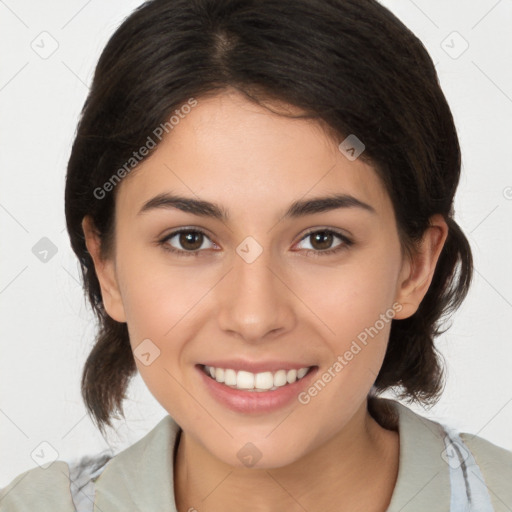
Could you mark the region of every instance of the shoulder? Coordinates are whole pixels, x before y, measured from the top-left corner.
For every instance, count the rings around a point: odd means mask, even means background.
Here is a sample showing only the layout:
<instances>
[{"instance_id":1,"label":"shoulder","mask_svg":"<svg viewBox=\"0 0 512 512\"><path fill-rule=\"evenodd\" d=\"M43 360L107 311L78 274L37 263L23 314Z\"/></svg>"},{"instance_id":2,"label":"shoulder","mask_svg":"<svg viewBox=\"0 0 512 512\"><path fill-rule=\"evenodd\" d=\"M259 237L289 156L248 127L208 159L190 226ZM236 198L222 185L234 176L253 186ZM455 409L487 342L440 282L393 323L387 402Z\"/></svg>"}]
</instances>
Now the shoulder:
<instances>
[{"instance_id":1,"label":"shoulder","mask_svg":"<svg viewBox=\"0 0 512 512\"><path fill-rule=\"evenodd\" d=\"M465 444L469 447L477 461L481 466L497 469L506 472L510 476L512 473L512 451L508 450L493 443L483 438L473 434L462 432L459 435Z\"/></svg>"},{"instance_id":2,"label":"shoulder","mask_svg":"<svg viewBox=\"0 0 512 512\"><path fill-rule=\"evenodd\" d=\"M68 462L60 460L53 462L48 468L36 467L22 473L15 478L5 487L0 490L0 512L31 512L36 509L40 512L61 512L75 510L81 500L90 499L87 495L88 484L97 477L111 456L103 454L92 457L84 457L74 462Z\"/></svg>"},{"instance_id":3,"label":"shoulder","mask_svg":"<svg viewBox=\"0 0 512 512\"><path fill-rule=\"evenodd\" d=\"M512 507L512 451L506 449L478 436L468 433L462 432L458 435L471 452L481 471L492 496L493 493L510 507Z\"/></svg>"},{"instance_id":4,"label":"shoulder","mask_svg":"<svg viewBox=\"0 0 512 512\"><path fill-rule=\"evenodd\" d=\"M469 450L470 454L466 453L462 454L466 462L466 469L474 475L468 475L476 477L476 482L487 489L488 498L491 502L495 512L504 512L512 509L512 452L476 435L463 432L459 432L459 438L465 446L463 448Z\"/></svg>"},{"instance_id":5,"label":"shoulder","mask_svg":"<svg viewBox=\"0 0 512 512\"><path fill-rule=\"evenodd\" d=\"M69 466L65 461L56 461L45 469L37 467L20 474L5 487L0 490L0 512L22 512L36 509L42 512L50 511L57 512L74 509L70 493Z\"/></svg>"}]
</instances>

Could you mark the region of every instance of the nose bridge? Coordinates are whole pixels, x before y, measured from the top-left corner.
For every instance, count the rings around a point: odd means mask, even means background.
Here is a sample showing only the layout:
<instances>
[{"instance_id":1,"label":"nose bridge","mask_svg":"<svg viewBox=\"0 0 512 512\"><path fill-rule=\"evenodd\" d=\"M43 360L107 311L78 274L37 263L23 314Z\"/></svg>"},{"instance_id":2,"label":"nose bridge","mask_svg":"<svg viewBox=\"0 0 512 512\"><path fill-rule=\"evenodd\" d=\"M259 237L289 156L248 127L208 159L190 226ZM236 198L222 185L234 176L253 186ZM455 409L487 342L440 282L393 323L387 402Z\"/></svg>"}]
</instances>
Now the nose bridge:
<instances>
[{"instance_id":1,"label":"nose bridge","mask_svg":"<svg viewBox=\"0 0 512 512\"><path fill-rule=\"evenodd\" d=\"M269 332L290 328L293 317L285 286L275 274L270 250L264 249L253 237L247 237L236 249L233 259L232 270L224 281L219 316L220 327L224 330L237 332L240 336L248 340L256 341L263 338Z\"/></svg>"}]
</instances>

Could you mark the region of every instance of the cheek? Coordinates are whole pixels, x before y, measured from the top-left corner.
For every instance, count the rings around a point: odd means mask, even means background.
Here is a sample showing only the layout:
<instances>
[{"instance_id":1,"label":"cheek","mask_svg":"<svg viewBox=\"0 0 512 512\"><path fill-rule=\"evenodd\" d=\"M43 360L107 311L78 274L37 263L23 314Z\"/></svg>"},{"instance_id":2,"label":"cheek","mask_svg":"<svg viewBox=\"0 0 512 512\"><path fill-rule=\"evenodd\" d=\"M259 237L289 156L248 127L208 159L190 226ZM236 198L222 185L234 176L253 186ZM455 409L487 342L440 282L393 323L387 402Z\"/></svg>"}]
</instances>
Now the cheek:
<instances>
[{"instance_id":1,"label":"cheek","mask_svg":"<svg viewBox=\"0 0 512 512\"><path fill-rule=\"evenodd\" d=\"M398 268L396 262L391 258L372 257L353 259L349 262L341 262L339 266L321 267L310 266L309 271L299 272L294 277L294 289L297 293L323 323L327 332L338 339L346 339L355 336L363 329L372 325L393 305L394 301Z\"/></svg>"},{"instance_id":2,"label":"cheek","mask_svg":"<svg viewBox=\"0 0 512 512\"><path fill-rule=\"evenodd\" d=\"M185 382L187 376L183 372L187 343L195 338L200 324L196 319L201 309L201 299L208 290L207 282L212 280L204 276L202 278L190 269L161 265L140 265L135 258L124 263L122 270L123 278L123 303L125 308L130 341L138 371L145 384L157 401L169 412L180 417L190 404L190 398L180 383Z\"/></svg>"},{"instance_id":3,"label":"cheek","mask_svg":"<svg viewBox=\"0 0 512 512\"><path fill-rule=\"evenodd\" d=\"M189 342L199 337L199 332L205 320L198 315L204 315L207 295L218 280L218 276L197 267L181 265L168 265L163 258L149 262L147 258L137 257L137 253L133 252L130 257L119 263L119 278L122 283L122 294L131 345L139 372L154 396L163 404L172 396L173 403L179 402L180 388L177 382L184 380L183 369L189 362L186 358ZM150 365L144 365L144 358L138 359L139 352L149 352L159 355Z\"/></svg>"},{"instance_id":4,"label":"cheek","mask_svg":"<svg viewBox=\"0 0 512 512\"><path fill-rule=\"evenodd\" d=\"M367 393L379 373L386 351L392 321L398 311L395 301L396 281L400 265L399 253L390 248L383 247L379 252L362 251L356 256L332 267L310 267L310 272L301 272L296 275L297 288L293 289L314 312L314 316L309 315L323 334L322 339L323 347L329 355L323 359L323 370L318 378L326 377L328 392L321 394L314 407L324 407L342 414L339 407L342 402L346 407L355 406ZM317 392L314 388L312 394ZM322 389L321 385L316 389Z\"/></svg>"},{"instance_id":5,"label":"cheek","mask_svg":"<svg viewBox=\"0 0 512 512\"><path fill-rule=\"evenodd\" d=\"M400 309L394 306L394 295L397 267L392 258L362 259L336 268L318 268L308 274L302 272L297 291L314 312L312 320L322 333L323 354L328 354L322 361L322 367L316 381L300 396L300 402L310 409L311 415L323 416L328 412L330 419L329 428L334 432L360 404L377 378L385 355L392 320Z\"/></svg>"},{"instance_id":6,"label":"cheek","mask_svg":"<svg viewBox=\"0 0 512 512\"><path fill-rule=\"evenodd\" d=\"M120 280L123 284L122 289L122 298L128 323L131 327L136 338L144 338L153 336L158 339L163 339L172 335L173 330L184 317L188 318L194 311L202 297L208 289L208 283L212 280L195 268L177 265L167 265L163 257L150 259L146 257L138 257L136 253L126 259L119 266Z\"/></svg>"}]
</instances>

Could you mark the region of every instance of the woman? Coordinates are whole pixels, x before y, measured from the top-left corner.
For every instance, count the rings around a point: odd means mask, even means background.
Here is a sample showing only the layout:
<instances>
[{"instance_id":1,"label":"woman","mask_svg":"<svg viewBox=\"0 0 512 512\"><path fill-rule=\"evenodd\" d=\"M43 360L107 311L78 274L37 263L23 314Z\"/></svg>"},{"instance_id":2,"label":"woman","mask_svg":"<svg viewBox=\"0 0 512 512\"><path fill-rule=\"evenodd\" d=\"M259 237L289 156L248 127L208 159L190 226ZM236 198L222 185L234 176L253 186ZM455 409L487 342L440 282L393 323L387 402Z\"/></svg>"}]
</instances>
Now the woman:
<instances>
[{"instance_id":1,"label":"woman","mask_svg":"<svg viewBox=\"0 0 512 512\"><path fill-rule=\"evenodd\" d=\"M441 331L441 318L456 310L466 296L472 276L472 257L468 241L454 219L453 201L460 175L460 149L452 117L432 63L422 44L398 19L374 0L154 0L139 7L117 30L102 53L81 118L69 161L66 185L66 219L72 247L81 262L85 290L100 323L97 340L82 375L83 399L101 431L121 409L127 385L137 370L168 415L141 440L119 454L93 457L77 465L61 461L20 474L0 495L0 511L121 510L328 510L347 511L506 510L511 507L512 452L417 415L399 402L377 397L384 390L397 389L401 399L433 404L442 392L444 374L433 340Z\"/></svg>"}]
</instances>

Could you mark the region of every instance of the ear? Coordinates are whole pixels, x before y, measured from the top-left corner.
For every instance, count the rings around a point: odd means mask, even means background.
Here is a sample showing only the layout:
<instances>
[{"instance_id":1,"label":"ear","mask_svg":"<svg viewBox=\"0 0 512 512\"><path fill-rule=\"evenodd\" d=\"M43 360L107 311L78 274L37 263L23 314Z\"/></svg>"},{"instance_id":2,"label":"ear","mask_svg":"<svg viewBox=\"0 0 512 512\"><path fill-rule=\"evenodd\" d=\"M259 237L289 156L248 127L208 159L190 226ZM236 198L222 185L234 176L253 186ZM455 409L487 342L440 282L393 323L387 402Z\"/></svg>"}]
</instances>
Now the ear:
<instances>
[{"instance_id":1,"label":"ear","mask_svg":"<svg viewBox=\"0 0 512 512\"><path fill-rule=\"evenodd\" d=\"M99 234L96 230L92 220L89 216L85 216L82 222L82 228L84 233L86 246L93 260L96 273L100 285L102 298L105 309L110 317L119 322L126 322L126 318L117 279L113 258L102 259L100 254L101 240Z\"/></svg>"},{"instance_id":2,"label":"ear","mask_svg":"<svg viewBox=\"0 0 512 512\"><path fill-rule=\"evenodd\" d=\"M439 257L447 237L449 229L442 215L436 214L430 218L430 226L426 231L417 249L411 259L408 258L404 261L397 284L397 288L396 301L404 307L395 315L395 319L403 319L412 316L417 310L421 302L429 289Z\"/></svg>"}]
</instances>

